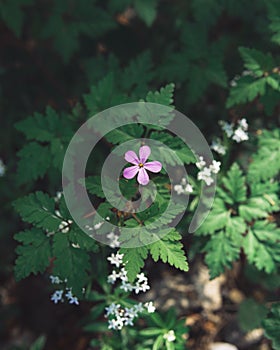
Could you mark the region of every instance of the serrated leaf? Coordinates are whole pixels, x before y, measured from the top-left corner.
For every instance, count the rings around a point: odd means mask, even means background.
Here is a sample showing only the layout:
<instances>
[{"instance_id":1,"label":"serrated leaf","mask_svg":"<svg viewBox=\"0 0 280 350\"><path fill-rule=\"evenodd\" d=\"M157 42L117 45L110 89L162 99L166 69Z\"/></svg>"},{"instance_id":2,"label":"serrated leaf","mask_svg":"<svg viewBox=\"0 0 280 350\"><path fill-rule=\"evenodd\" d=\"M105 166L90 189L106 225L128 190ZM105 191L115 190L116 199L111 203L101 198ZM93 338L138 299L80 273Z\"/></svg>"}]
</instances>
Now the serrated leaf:
<instances>
[{"instance_id":1,"label":"serrated leaf","mask_svg":"<svg viewBox=\"0 0 280 350\"><path fill-rule=\"evenodd\" d=\"M142 137L144 133L144 129L142 125L136 124L128 124L130 125L125 125L119 128L117 128L112 131L106 135L106 139L110 142L114 144L124 143L124 142L140 138Z\"/></svg>"},{"instance_id":2,"label":"serrated leaf","mask_svg":"<svg viewBox=\"0 0 280 350\"><path fill-rule=\"evenodd\" d=\"M89 236L83 231L78 227L74 225L75 226L72 226L70 231L69 234L69 241L74 244L79 246L81 249L89 251L96 252L98 249L98 245L96 244L96 240Z\"/></svg>"},{"instance_id":3,"label":"serrated leaf","mask_svg":"<svg viewBox=\"0 0 280 350\"><path fill-rule=\"evenodd\" d=\"M226 103L226 108L230 108L235 105L241 104L253 101L257 96L261 96L265 94L266 90L266 77L264 77L257 79L249 75L243 76L237 81L235 86L230 89L230 93Z\"/></svg>"},{"instance_id":4,"label":"serrated leaf","mask_svg":"<svg viewBox=\"0 0 280 350\"><path fill-rule=\"evenodd\" d=\"M146 246L141 246L143 247L131 248L121 248L120 251L121 254L124 254L123 258L123 262L125 262L125 268L127 272L127 276L129 281L132 282L134 281L137 275L141 270L144 266L144 262L148 255L148 250Z\"/></svg>"},{"instance_id":5,"label":"serrated leaf","mask_svg":"<svg viewBox=\"0 0 280 350\"><path fill-rule=\"evenodd\" d=\"M55 204L54 199L49 197L49 195L38 191L22 198L16 200L13 204L15 208L20 215L23 220L34 225L39 228L43 228L47 230L52 231L57 230L59 225L61 222L61 218L54 214L55 208Z\"/></svg>"},{"instance_id":6,"label":"serrated leaf","mask_svg":"<svg viewBox=\"0 0 280 350\"><path fill-rule=\"evenodd\" d=\"M264 329L265 333L265 335L268 339L272 340L273 348L273 349L278 350L280 349L280 304L279 302L272 305L270 312L267 317L263 322Z\"/></svg>"},{"instance_id":7,"label":"serrated leaf","mask_svg":"<svg viewBox=\"0 0 280 350\"><path fill-rule=\"evenodd\" d=\"M91 117L98 112L102 111L110 107L121 104L127 102L127 98L123 94L119 93L119 90L116 85L115 80L114 74L111 72L106 75L96 86L92 86L89 93L84 95L84 101L90 116Z\"/></svg>"},{"instance_id":8,"label":"serrated leaf","mask_svg":"<svg viewBox=\"0 0 280 350\"><path fill-rule=\"evenodd\" d=\"M277 246L277 241L279 237L280 231L279 229L277 229L275 224L264 221L257 221L253 226L248 232L244 238L243 243L243 247L246 254L247 258L250 263L255 265L259 270L263 270L267 273L271 273L275 271L276 265L275 258L277 262L279 259L279 252Z\"/></svg>"},{"instance_id":9,"label":"serrated leaf","mask_svg":"<svg viewBox=\"0 0 280 350\"><path fill-rule=\"evenodd\" d=\"M44 272L49 265L51 256L51 250L50 241L48 237L41 230L33 228L33 229L24 231L17 234L13 237L19 242L23 243L17 247L16 252L18 256L15 263L15 276L17 280L23 279L28 276L32 273L35 274Z\"/></svg>"},{"instance_id":10,"label":"serrated leaf","mask_svg":"<svg viewBox=\"0 0 280 350\"><path fill-rule=\"evenodd\" d=\"M227 237L223 231L221 231L210 237L212 238L210 240L206 245L204 249L207 253L205 259L206 262L210 270L210 278L212 279L218 276L223 273L225 268L229 268L232 266L232 262L238 259L240 250L240 247L237 242L234 241Z\"/></svg>"},{"instance_id":11,"label":"serrated leaf","mask_svg":"<svg viewBox=\"0 0 280 350\"><path fill-rule=\"evenodd\" d=\"M175 267L181 270L186 271L189 269L186 256L183 249L183 245L179 241L181 238L180 234L174 230L159 240L153 243L149 246L149 250L153 260L157 262L160 258L164 263L169 263L170 265Z\"/></svg>"},{"instance_id":12,"label":"serrated leaf","mask_svg":"<svg viewBox=\"0 0 280 350\"><path fill-rule=\"evenodd\" d=\"M51 165L52 156L50 150L48 146L42 146L36 142L31 142L23 147L18 153L18 156L20 156L20 159L18 163L17 174L17 179L20 184L27 183L31 180L36 180L43 177Z\"/></svg>"},{"instance_id":13,"label":"serrated leaf","mask_svg":"<svg viewBox=\"0 0 280 350\"><path fill-rule=\"evenodd\" d=\"M238 164L234 163L231 167L229 171L227 172L227 176L222 179L223 183L226 189L230 194L231 201L226 201L230 204L238 203L243 202L246 200L246 191L245 178L242 174L242 172Z\"/></svg>"},{"instance_id":14,"label":"serrated leaf","mask_svg":"<svg viewBox=\"0 0 280 350\"><path fill-rule=\"evenodd\" d=\"M146 101L148 102L160 104L167 106L172 106L173 104L173 97L175 86L175 85L176 84L172 83L170 84L169 84L164 87L160 88L160 90L155 92L150 91L147 95L146 97Z\"/></svg>"},{"instance_id":15,"label":"serrated leaf","mask_svg":"<svg viewBox=\"0 0 280 350\"><path fill-rule=\"evenodd\" d=\"M226 208L224 203L222 199L216 197L214 202L213 207L210 212L206 219L196 232L196 234L200 235L213 234L214 232L219 230L225 227L230 217L230 211Z\"/></svg>"},{"instance_id":16,"label":"serrated leaf","mask_svg":"<svg viewBox=\"0 0 280 350\"><path fill-rule=\"evenodd\" d=\"M80 296L82 293L82 289L85 285L88 280L88 271L90 270L89 255L83 250L79 248L74 248L71 243L69 239L67 234L59 232L54 235L53 244L53 255L55 256L53 273L61 278L62 280L67 279L67 285L72 288L74 295Z\"/></svg>"},{"instance_id":17,"label":"serrated leaf","mask_svg":"<svg viewBox=\"0 0 280 350\"><path fill-rule=\"evenodd\" d=\"M277 210L278 206L276 206L276 202L274 202L272 198L270 200L268 196L264 196L262 197L255 197L249 198L245 205L243 204L239 206L239 214L244 220L249 221L253 219L266 218L270 212L271 213Z\"/></svg>"},{"instance_id":18,"label":"serrated leaf","mask_svg":"<svg viewBox=\"0 0 280 350\"><path fill-rule=\"evenodd\" d=\"M249 70L253 72L257 77L261 77L264 73L264 72L268 72L274 68L275 64L274 60L271 54L263 53L262 52L255 49L245 48L246 47L241 47L240 46L239 51L244 61L244 66Z\"/></svg>"},{"instance_id":19,"label":"serrated leaf","mask_svg":"<svg viewBox=\"0 0 280 350\"><path fill-rule=\"evenodd\" d=\"M280 130L275 128L273 131L264 130L258 137L258 148L257 152L253 156L253 160L249 166L248 175L250 182L260 182L260 180L270 180L277 175L280 171Z\"/></svg>"}]
</instances>

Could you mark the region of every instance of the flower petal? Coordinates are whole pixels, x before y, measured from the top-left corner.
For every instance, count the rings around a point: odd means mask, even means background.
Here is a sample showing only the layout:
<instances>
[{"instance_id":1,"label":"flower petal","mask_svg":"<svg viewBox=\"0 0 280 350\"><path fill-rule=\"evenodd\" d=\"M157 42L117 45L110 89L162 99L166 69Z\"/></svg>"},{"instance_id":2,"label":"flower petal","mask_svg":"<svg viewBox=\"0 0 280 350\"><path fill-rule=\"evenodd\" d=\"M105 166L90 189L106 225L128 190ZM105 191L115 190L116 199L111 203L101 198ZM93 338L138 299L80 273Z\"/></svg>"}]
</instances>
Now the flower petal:
<instances>
[{"instance_id":1,"label":"flower petal","mask_svg":"<svg viewBox=\"0 0 280 350\"><path fill-rule=\"evenodd\" d=\"M139 169L139 167L137 166L133 166L126 168L123 172L123 176L127 179L131 179L138 173Z\"/></svg>"},{"instance_id":2,"label":"flower petal","mask_svg":"<svg viewBox=\"0 0 280 350\"><path fill-rule=\"evenodd\" d=\"M154 173L156 173L160 172L162 168L162 164L158 161L151 161L153 162L148 162L144 164L144 168Z\"/></svg>"},{"instance_id":3,"label":"flower petal","mask_svg":"<svg viewBox=\"0 0 280 350\"><path fill-rule=\"evenodd\" d=\"M141 163L145 163L149 156L150 156L151 150L149 146L141 146L139 152L139 156Z\"/></svg>"},{"instance_id":4,"label":"flower petal","mask_svg":"<svg viewBox=\"0 0 280 350\"><path fill-rule=\"evenodd\" d=\"M149 182L149 176L145 169L144 168L140 168L139 171L137 179L138 183L142 185L147 185Z\"/></svg>"},{"instance_id":5,"label":"flower petal","mask_svg":"<svg viewBox=\"0 0 280 350\"><path fill-rule=\"evenodd\" d=\"M137 156L135 152L133 151L127 151L125 154L125 159L126 161L135 165L137 165L141 162L140 161Z\"/></svg>"}]
</instances>

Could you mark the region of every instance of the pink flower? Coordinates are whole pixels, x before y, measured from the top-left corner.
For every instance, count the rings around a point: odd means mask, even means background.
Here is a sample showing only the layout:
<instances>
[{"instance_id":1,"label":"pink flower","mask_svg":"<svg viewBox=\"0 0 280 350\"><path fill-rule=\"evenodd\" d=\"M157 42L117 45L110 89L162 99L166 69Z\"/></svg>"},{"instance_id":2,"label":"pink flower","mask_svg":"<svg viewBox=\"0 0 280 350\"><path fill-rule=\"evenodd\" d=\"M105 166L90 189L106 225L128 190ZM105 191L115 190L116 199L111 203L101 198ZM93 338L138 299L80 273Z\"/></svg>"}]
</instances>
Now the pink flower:
<instances>
[{"instance_id":1,"label":"pink flower","mask_svg":"<svg viewBox=\"0 0 280 350\"><path fill-rule=\"evenodd\" d=\"M162 164L158 161L146 162L149 156L150 156L151 150L149 146L141 146L139 152L139 159L134 151L127 151L125 154L125 160L134 165L123 170L123 176L127 179L131 179L138 174L137 179L138 183L142 185L147 185L149 182L149 176L146 170L156 173L160 172L162 168Z\"/></svg>"}]
</instances>

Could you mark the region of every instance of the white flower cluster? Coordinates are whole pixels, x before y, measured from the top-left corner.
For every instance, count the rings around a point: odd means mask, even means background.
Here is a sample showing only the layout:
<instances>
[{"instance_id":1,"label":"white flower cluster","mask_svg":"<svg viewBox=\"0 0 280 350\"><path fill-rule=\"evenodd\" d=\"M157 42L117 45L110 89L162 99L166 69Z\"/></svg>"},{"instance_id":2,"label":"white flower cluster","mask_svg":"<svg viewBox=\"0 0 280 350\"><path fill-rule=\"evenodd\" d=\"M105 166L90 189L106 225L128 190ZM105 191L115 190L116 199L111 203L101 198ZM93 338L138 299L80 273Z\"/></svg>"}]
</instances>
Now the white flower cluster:
<instances>
[{"instance_id":1,"label":"white flower cluster","mask_svg":"<svg viewBox=\"0 0 280 350\"><path fill-rule=\"evenodd\" d=\"M148 313L152 313L156 310L152 302L148 302L144 304L140 302L140 303L136 304L129 308L127 307L123 307L119 304L112 303L112 304L105 308L106 313L104 317L109 318L108 323L108 329L119 330L128 325L133 326L134 319L138 317L140 313L146 310Z\"/></svg>"},{"instance_id":2,"label":"white flower cluster","mask_svg":"<svg viewBox=\"0 0 280 350\"><path fill-rule=\"evenodd\" d=\"M226 153L226 147L223 145L222 144L220 139L218 137L217 139L213 141L210 147L213 150L217 153L221 155L225 155Z\"/></svg>"},{"instance_id":3,"label":"white flower cluster","mask_svg":"<svg viewBox=\"0 0 280 350\"><path fill-rule=\"evenodd\" d=\"M6 171L6 167L1 158L0 161L0 177L4 176Z\"/></svg>"},{"instance_id":4,"label":"white flower cluster","mask_svg":"<svg viewBox=\"0 0 280 350\"><path fill-rule=\"evenodd\" d=\"M130 291L128 292L134 291L136 295L140 293L138 292L145 292L151 288L148 284L148 278L142 273L138 274L137 277L135 284L128 283L127 272L125 269L125 263L123 263L123 254L119 254L118 252L115 254L112 253L110 257L107 258L113 266L114 265L121 270L117 271L113 270L111 274L109 275L107 280L109 284L114 284L119 280L121 283L120 289L124 290L126 292Z\"/></svg>"},{"instance_id":5,"label":"white flower cluster","mask_svg":"<svg viewBox=\"0 0 280 350\"><path fill-rule=\"evenodd\" d=\"M249 139L248 132L248 125L247 120L244 118L237 122L237 127L234 126L234 124L225 122L220 120L220 124L222 129L226 134L228 138L231 138L238 143L243 142L241 141L246 141Z\"/></svg>"},{"instance_id":6,"label":"white flower cluster","mask_svg":"<svg viewBox=\"0 0 280 350\"><path fill-rule=\"evenodd\" d=\"M146 302L145 304L139 303L129 308L123 307L119 304L112 303L112 304L105 308L105 317L109 318L108 323L108 328L115 330L121 330L123 326L129 325L133 325L133 320L137 317L139 313L145 310L149 313L153 313L155 311L155 307L152 302ZM107 258L110 263L115 266L119 270L114 269L107 279L108 283L114 284L118 281L121 283L120 288L125 292L130 292L134 291L136 295L140 292L145 292L150 289L147 277L142 273L137 274L137 278L136 283L132 284L128 281L127 272L125 269L125 262L123 262L123 255L118 252L116 254L112 253L110 257Z\"/></svg>"},{"instance_id":7,"label":"white flower cluster","mask_svg":"<svg viewBox=\"0 0 280 350\"><path fill-rule=\"evenodd\" d=\"M52 294L51 299L56 305L59 302L64 302L64 300L63 296L68 300L69 304L74 304L79 305L79 301L77 297L72 294L71 288L66 288L66 290L63 289L57 290ZM60 284L64 282L57 276L55 276L51 275L50 278L52 284ZM66 281L67 280L63 281L66 282Z\"/></svg>"},{"instance_id":8,"label":"white flower cluster","mask_svg":"<svg viewBox=\"0 0 280 350\"><path fill-rule=\"evenodd\" d=\"M178 195L183 194L189 194L193 192L193 187L189 184L185 178L182 178L180 184L176 184L174 187L174 191L177 192Z\"/></svg>"},{"instance_id":9,"label":"white flower cluster","mask_svg":"<svg viewBox=\"0 0 280 350\"><path fill-rule=\"evenodd\" d=\"M176 340L176 336L174 330L169 330L168 332L164 334L163 338L167 340L169 342L174 342Z\"/></svg>"},{"instance_id":10,"label":"white flower cluster","mask_svg":"<svg viewBox=\"0 0 280 350\"><path fill-rule=\"evenodd\" d=\"M213 175L218 173L220 170L220 168L221 162L214 160L212 162L209 166L210 167L206 167L206 163L201 155L199 158L199 160L196 164L196 165L200 171L199 171L197 176L198 180L201 180L205 182L207 186L211 185L214 182Z\"/></svg>"},{"instance_id":11,"label":"white flower cluster","mask_svg":"<svg viewBox=\"0 0 280 350\"><path fill-rule=\"evenodd\" d=\"M116 248L120 247L119 236L112 231L108 235L107 233L107 237L109 241L109 246L112 248Z\"/></svg>"}]
</instances>

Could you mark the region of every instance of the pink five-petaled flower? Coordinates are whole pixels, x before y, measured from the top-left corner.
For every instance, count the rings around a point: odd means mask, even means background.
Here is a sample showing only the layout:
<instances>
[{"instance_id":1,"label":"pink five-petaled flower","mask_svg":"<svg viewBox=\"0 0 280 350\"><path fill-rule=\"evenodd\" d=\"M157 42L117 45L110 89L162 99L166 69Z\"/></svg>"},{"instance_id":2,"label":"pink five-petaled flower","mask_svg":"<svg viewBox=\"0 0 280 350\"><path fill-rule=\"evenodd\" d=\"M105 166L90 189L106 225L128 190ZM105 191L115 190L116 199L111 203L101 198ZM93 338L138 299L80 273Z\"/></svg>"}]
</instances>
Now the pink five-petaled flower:
<instances>
[{"instance_id":1,"label":"pink five-petaled flower","mask_svg":"<svg viewBox=\"0 0 280 350\"><path fill-rule=\"evenodd\" d=\"M151 150L149 146L141 146L139 152L139 159L134 151L127 151L125 154L125 160L130 163L135 165L124 169L123 176L127 179L131 179L138 174L137 179L138 183L142 185L147 185L149 182L149 176L146 170L156 173L160 172L162 168L162 164L158 161L146 162L149 156L150 156Z\"/></svg>"}]
</instances>

